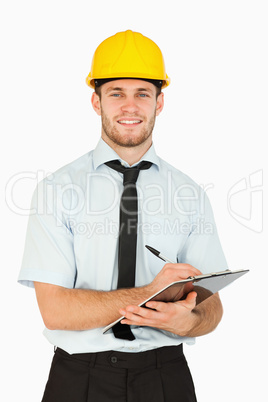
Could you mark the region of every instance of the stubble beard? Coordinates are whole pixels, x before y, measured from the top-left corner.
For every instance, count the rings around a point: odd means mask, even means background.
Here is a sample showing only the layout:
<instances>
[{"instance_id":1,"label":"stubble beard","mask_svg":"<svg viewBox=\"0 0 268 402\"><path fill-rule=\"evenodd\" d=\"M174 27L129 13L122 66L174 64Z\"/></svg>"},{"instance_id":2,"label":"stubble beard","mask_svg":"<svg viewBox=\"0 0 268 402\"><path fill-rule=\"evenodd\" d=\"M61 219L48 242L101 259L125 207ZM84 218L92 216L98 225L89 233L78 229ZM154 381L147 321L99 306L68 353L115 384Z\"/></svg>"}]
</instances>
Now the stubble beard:
<instances>
[{"instance_id":1,"label":"stubble beard","mask_svg":"<svg viewBox=\"0 0 268 402\"><path fill-rule=\"evenodd\" d=\"M111 141L117 145L124 147L129 147L127 148L138 146L144 143L151 135L155 124L156 112L154 114L140 132L136 134L132 132L136 129L128 128L128 135L127 133L123 135L117 128L116 125L117 123L112 124L112 123L102 110L101 112L102 124L102 129L105 134ZM143 122L147 122L145 118L142 118Z\"/></svg>"}]
</instances>

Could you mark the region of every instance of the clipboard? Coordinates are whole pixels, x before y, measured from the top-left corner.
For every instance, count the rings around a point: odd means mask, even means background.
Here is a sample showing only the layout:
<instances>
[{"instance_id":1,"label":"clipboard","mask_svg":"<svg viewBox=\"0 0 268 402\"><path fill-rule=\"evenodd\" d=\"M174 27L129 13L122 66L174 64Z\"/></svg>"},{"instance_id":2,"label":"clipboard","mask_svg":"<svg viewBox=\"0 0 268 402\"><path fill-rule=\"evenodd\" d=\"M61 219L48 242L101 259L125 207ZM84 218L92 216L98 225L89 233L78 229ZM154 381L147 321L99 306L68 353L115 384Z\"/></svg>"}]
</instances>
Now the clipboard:
<instances>
[{"instance_id":1,"label":"clipboard","mask_svg":"<svg viewBox=\"0 0 268 402\"><path fill-rule=\"evenodd\" d=\"M190 291L197 291L202 294L202 301L206 300L207 298L216 293L236 280L248 272L250 270L241 270L233 271L227 270L224 271L206 274L190 277L184 280L173 282L160 290L139 304L139 307L143 307L149 301L176 302L185 298ZM103 335L116 324L126 317L123 316L121 317L104 328L103 327ZM197 304L201 304L200 303L197 298Z\"/></svg>"}]
</instances>

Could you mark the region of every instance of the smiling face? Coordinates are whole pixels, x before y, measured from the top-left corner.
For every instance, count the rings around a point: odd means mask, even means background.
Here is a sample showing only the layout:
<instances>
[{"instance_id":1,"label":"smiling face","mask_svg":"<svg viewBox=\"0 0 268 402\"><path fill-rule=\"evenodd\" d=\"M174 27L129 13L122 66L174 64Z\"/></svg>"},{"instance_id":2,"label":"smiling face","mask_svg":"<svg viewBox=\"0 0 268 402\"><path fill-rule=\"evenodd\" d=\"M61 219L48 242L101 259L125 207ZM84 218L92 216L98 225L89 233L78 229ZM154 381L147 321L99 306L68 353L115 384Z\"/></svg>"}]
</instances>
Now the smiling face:
<instances>
[{"instance_id":1,"label":"smiling face","mask_svg":"<svg viewBox=\"0 0 268 402\"><path fill-rule=\"evenodd\" d=\"M152 133L154 126L156 117L161 111L163 107L163 92L157 98L156 93L156 87L152 84L146 81L133 79L122 79L105 83L101 87L101 100L95 92L92 96L92 103L94 110L102 117L102 137L112 148L117 150L120 147L128 148L139 147L149 148L152 142Z\"/></svg>"}]
</instances>

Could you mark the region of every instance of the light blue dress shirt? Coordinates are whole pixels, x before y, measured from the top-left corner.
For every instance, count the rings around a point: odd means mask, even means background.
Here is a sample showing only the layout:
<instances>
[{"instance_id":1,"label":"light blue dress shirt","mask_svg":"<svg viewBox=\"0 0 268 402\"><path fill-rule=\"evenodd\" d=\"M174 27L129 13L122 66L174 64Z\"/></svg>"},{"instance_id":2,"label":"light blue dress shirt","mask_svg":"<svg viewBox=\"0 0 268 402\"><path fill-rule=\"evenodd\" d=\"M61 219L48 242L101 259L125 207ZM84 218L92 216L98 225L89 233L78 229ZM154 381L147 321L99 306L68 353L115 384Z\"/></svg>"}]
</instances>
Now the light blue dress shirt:
<instances>
[{"instance_id":1,"label":"light blue dress shirt","mask_svg":"<svg viewBox=\"0 0 268 402\"><path fill-rule=\"evenodd\" d=\"M90 289L109 291L117 287L118 266L117 262L119 218L119 204L123 189L122 174L107 167L104 163L110 160L119 159L125 166L129 166L101 139L95 149L52 174L38 184L33 196L27 231L24 255L18 281L22 284L32 287L34 281L44 282L69 288ZM150 169L141 171L137 183L139 210L136 274L136 286L142 286L151 282L165 264L145 248L146 243L159 250L166 256L172 260L193 265L203 273L227 270L226 261L219 240L210 203L204 191L187 176L158 157L152 145L142 159L153 163ZM164 346L178 345L183 342L194 343L194 338L183 338L168 332L148 327L132 327L136 339L132 341L116 339L111 330L106 334L102 334L102 328L82 331L49 330L45 328L44 333L49 342L71 353L83 353L110 350L129 352L138 352Z\"/></svg>"}]
</instances>

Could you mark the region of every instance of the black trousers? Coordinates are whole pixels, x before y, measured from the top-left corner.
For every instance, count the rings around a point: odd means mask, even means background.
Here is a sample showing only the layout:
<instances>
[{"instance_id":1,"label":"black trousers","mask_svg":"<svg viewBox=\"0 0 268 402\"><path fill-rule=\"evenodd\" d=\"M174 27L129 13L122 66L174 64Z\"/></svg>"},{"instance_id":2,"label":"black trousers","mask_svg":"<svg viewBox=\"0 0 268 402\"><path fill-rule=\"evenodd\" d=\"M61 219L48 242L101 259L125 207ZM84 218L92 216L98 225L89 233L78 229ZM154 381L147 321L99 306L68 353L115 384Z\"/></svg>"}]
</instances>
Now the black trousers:
<instances>
[{"instance_id":1,"label":"black trousers","mask_svg":"<svg viewBox=\"0 0 268 402\"><path fill-rule=\"evenodd\" d=\"M55 353L42 402L169 402L196 402L195 390L190 372L181 346L166 347L139 353L127 353L110 351L97 353L75 354L71 355L58 348Z\"/></svg>"}]
</instances>

